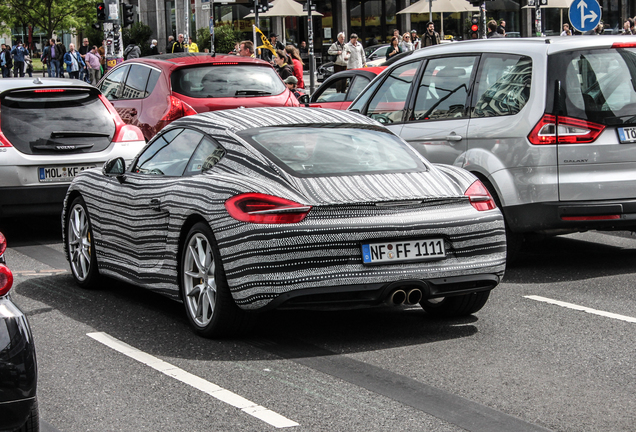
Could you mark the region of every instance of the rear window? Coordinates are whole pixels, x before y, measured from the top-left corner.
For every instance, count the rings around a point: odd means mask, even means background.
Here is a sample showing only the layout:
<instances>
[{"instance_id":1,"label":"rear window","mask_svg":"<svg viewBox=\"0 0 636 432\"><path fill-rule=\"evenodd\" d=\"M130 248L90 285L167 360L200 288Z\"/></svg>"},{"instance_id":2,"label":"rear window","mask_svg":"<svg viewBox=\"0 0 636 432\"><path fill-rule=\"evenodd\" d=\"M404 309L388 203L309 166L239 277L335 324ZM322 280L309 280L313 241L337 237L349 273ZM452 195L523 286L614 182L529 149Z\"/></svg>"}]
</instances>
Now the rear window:
<instances>
[{"instance_id":1,"label":"rear window","mask_svg":"<svg viewBox=\"0 0 636 432\"><path fill-rule=\"evenodd\" d=\"M548 61L547 112L586 120L607 125L636 124L636 48L620 48L618 49L601 49L561 52L550 56ZM560 92L555 106L555 95L558 91L557 86L560 82Z\"/></svg>"},{"instance_id":2,"label":"rear window","mask_svg":"<svg viewBox=\"0 0 636 432\"><path fill-rule=\"evenodd\" d=\"M320 127L274 127L248 130L239 134L246 139L282 169L293 175L303 177L338 175L338 176L382 173L426 171L426 167L417 154L401 140L392 134L372 127L368 128L353 127L349 125L328 125Z\"/></svg>"},{"instance_id":3,"label":"rear window","mask_svg":"<svg viewBox=\"0 0 636 432\"><path fill-rule=\"evenodd\" d=\"M222 98L279 95L285 91L285 86L280 78L273 68L266 66L253 65L249 64L243 65L213 65L208 64L200 66L178 69L171 74L172 91L193 98Z\"/></svg>"},{"instance_id":4,"label":"rear window","mask_svg":"<svg viewBox=\"0 0 636 432\"><path fill-rule=\"evenodd\" d=\"M41 89L45 92L23 91L16 91L3 95L0 100L0 123L2 131L6 137L17 150L29 154L57 154L98 152L108 147L115 132L115 126L112 116L104 104L99 98L99 91L95 89Z\"/></svg>"}]
</instances>

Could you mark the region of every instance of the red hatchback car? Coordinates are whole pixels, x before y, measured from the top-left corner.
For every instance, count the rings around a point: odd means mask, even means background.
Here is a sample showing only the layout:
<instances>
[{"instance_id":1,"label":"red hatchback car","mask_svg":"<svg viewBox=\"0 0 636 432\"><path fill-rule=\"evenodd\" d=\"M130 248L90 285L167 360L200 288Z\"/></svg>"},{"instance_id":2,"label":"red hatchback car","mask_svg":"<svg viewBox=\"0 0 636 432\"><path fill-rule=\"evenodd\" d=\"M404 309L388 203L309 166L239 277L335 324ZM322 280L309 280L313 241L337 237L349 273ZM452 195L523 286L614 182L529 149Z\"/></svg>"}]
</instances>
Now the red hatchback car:
<instances>
[{"instance_id":1,"label":"red hatchback car","mask_svg":"<svg viewBox=\"0 0 636 432\"><path fill-rule=\"evenodd\" d=\"M261 60L236 56L222 55L211 56L205 53L176 53L134 59L122 63L108 72L97 85L125 122L140 127L146 140L151 139L159 130L180 117L209 111L243 107L300 106L297 99L286 87L271 65Z\"/></svg>"}]
</instances>

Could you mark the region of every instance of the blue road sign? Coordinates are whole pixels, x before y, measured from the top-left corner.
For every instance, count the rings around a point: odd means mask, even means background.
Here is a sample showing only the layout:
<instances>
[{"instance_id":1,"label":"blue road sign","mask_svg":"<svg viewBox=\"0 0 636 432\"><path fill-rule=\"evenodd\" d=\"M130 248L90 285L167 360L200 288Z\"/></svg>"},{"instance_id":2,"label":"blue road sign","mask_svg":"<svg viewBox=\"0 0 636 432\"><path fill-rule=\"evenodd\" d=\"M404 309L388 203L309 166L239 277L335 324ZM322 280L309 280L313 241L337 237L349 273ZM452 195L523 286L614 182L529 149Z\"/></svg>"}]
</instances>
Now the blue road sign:
<instances>
[{"instance_id":1,"label":"blue road sign","mask_svg":"<svg viewBox=\"0 0 636 432\"><path fill-rule=\"evenodd\" d=\"M574 0L569 9L569 18L570 22L575 29L581 32L584 32L592 30L597 26L601 18L601 11L600 6L597 0Z\"/></svg>"}]
</instances>

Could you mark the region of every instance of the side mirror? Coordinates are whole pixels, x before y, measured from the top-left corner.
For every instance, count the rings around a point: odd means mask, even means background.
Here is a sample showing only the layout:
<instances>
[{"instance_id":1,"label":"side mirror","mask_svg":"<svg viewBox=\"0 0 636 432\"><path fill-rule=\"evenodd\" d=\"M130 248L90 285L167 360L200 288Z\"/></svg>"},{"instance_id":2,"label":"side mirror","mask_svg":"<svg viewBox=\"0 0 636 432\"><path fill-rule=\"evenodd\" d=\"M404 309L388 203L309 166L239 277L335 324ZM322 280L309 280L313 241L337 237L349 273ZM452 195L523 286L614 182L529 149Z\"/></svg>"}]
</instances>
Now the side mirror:
<instances>
[{"instance_id":1,"label":"side mirror","mask_svg":"<svg viewBox=\"0 0 636 432\"><path fill-rule=\"evenodd\" d=\"M117 157L119 158L110 159L103 165L102 170L103 175L116 177L122 183L125 178L125 160L121 157Z\"/></svg>"},{"instance_id":2,"label":"side mirror","mask_svg":"<svg viewBox=\"0 0 636 432\"><path fill-rule=\"evenodd\" d=\"M310 98L309 95L305 94L302 94L298 99L299 103L307 106L310 102Z\"/></svg>"}]
</instances>

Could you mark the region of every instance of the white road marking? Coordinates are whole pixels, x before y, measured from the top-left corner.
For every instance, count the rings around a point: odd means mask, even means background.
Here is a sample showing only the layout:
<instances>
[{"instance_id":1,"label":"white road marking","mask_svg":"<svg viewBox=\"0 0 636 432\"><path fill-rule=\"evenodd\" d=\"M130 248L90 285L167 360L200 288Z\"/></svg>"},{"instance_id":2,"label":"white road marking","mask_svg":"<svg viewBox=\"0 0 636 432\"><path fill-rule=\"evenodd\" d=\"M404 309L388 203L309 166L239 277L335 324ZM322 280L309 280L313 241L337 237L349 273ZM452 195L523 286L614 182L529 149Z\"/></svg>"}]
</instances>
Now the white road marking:
<instances>
[{"instance_id":1,"label":"white road marking","mask_svg":"<svg viewBox=\"0 0 636 432\"><path fill-rule=\"evenodd\" d=\"M620 320L633 323L636 323L636 318L617 314L594 309L570 303L560 301L539 296L530 295L532 296L523 296L526 298L551 304L557 305L563 307L585 312L597 315Z\"/></svg>"},{"instance_id":2,"label":"white road marking","mask_svg":"<svg viewBox=\"0 0 636 432\"><path fill-rule=\"evenodd\" d=\"M103 332L87 333L87 335L97 341L117 351L154 369L206 393L219 400L240 409L247 414L251 415L277 428L281 428L299 426L299 424L275 412L254 403L236 394L162 360L129 345Z\"/></svg>"}]
</instances>

